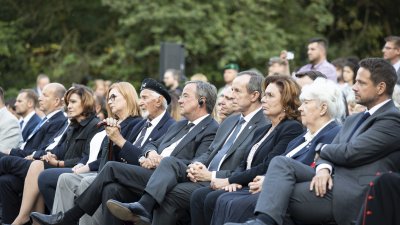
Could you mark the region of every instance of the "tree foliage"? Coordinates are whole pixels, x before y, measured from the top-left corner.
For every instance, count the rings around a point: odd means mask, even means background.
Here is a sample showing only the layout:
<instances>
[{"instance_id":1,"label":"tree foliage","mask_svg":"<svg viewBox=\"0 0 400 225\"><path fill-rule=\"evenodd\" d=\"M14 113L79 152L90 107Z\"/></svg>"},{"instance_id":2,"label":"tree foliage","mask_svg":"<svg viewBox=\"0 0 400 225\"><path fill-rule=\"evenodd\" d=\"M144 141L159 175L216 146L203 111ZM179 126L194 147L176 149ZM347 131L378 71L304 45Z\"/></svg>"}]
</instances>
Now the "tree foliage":
<instances>
[{"instance_id":1,"label":"tree foliage","mask_svg":"<svg viewBox=\"0 0 400 225\"><path fill-rule=\"evenodd\" d=\"M233 1L157 0L153 1L125 0L92 0L88 1L68 0L49 1L45 0L28 1L22 0L0 0L0 70L0 85L8 89L12 88L17 89L33 86L37 74L41 72L48 74L51 78L68 86L72 83L84 83L95 78L101 78L115 80L126 80L138 85L144 77L158 77L160 42L174 42L183 44L186 49L186 76L198 72L206 74L210 80L218 85L222 83L221 69L227 62L237 62L242 69L256 68L264 72L265 64L269 57L278 55L283 48L296 52L296 59L293 66L299 66L306 62L305 51L305 44L310 37L321 36L328 38L330 45L329 58L334 58L347 55L370 56L379 56L384 37L390 34L399 34L399 7L392 7L391 1L351 0L241 0Z\"/></svg>"}]
</instances>

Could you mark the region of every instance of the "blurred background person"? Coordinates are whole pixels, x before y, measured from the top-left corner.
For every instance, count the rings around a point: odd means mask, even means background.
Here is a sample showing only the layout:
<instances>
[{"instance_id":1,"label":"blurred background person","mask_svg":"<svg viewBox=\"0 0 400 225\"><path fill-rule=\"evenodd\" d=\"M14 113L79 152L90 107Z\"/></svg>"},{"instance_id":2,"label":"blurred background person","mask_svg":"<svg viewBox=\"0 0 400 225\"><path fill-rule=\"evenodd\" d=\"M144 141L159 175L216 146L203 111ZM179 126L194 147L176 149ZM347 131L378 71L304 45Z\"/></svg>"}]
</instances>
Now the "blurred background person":
<instances>
[{"instance_id":1,"label":"blurred background person","mask_svg":"<svg viewBox=\"0 0 400 225\"><path fill-rule=\"evenodd\" d=\"M224 87L220 88L218 91L218 97L224 89L225 88L230 88L234 79L236 78L239 71L239 67L238 64L234 63L230 63L226 65L225 65L223 69L224 69L223 74L224 81L225 83Z\"/></svg>"},{"instance_id":2,"label":"blurred background person","mask_svg":"<svg viewBox=\"0 0 400 225\"><path fill-rule=\"evenodd\" d=\"M193 76L191 76L190 80L193 81L199 81L208 82L208 80L206 76L204 74L200 73L198 73L194 74Z\"/></svg>"},{"instance_id":3,"label":"blurred background person","mask_svg":"<svg viewBox=\"0 0 400 225\"><path fill-rule=\"evenodd\" d=\"M238 110L237 104L235 104L233 100L234 100L233 93L231 88L225 88L222 92L220 96L219 95L217 105L215 108L218 123L222 123L224 119L235 113L239 113Z\"/></svg>"},{"instance_id":4,"label":"blurred background person","mask_svg":"<svg viewBox=\"0 0 400 225\"><path fill-rule=\"evenodd\" d=\"M37 95L39 97L41 96L43 88L48 84L50 83L50 80L48 76L44 74L40 74L37 77L36 82L36 86L37 87L33 88L34 91Z\"/></svg>"},{"instance_id":5,"label":"blurred background person","mask_svg":"<svg viewBox=\"0 0 400 225\"><path fill-rule=\"evenodd\" d=\"M167 69L164 74L163 79L165 86L171 94L171 92L173 92L177 95L178 95L179 97L182 92L182 88L180 87L181 75L182 77L181 71L174 69Z\"/></svg>"}]
</instances>

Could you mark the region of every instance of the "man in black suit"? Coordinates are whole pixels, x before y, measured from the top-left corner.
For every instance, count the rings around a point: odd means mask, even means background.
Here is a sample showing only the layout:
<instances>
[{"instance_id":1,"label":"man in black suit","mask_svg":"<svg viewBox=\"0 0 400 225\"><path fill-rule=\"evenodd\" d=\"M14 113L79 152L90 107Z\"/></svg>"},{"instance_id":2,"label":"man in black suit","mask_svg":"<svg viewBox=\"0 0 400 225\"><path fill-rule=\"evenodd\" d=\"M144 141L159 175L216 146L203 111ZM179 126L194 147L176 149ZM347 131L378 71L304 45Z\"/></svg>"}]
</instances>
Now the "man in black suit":
<instances>
[{"instance_id":1,"label":"man in black suit","mask_svg":"<svg viewBox=\"0 0 400 225\"><path fill-rule=\"evenodd\" d=\"M172 157L163 160L150 179L146 187L144 196L138 202L127 204L112 200L107 203L109 208L113 214L123 220L133 220L137 222L139 220L146 223L150 223L150 215L157 203L160 207L154 211L153 220L153 224L174 225L178 218L177 214L189 208L190 196L193 191L199 188L210 185L210 181L214 178L224 178L229 176L242 160L256 129L267 124L267 122L261 110L261 85L264 78L257 73L250 71L243 71L233 80L232 87L234 100L241 114L228 117L221 125L213 142L208 151L199 157L195 158L189 166L180 160Z\"/></svg>"},{"instance_id":2,"label":"man in black suit","mask_svg":"<svg viewBox=\"0 0 400 225\"><path fill-rule=\"evenodd\" d=\"M376 176L378 172L396 171L400 170L400 149L399 145L400 113L394 104L391 98L397 78L394 68L385 59L370 58L360 61L360 68L357 73L356 82L353 86L357 103L367 107L367 111L356 114L347 118L341 130L331 144L324 145L320 150L316 170L287 157L277 157L272 160L266 175L261 192L255 210L257 218L244 223L250 225L281 224L285 223L318 224L333 222L343 225L355 224L360 209L365 199L365 195L370 183ZM239 223L227 223L226 225L236 225Z\"/></svg>"},{"instance_id":3,"label":"man in black suit","mask_svg":"<svg viewBox=\"0 0 400 225\"><path fill-rule=\"evenodd\" d=\"M19 93L16 99L15 108L16 106L16 112L21 118L19 121L20 127L22 131L23 142L24 141L25 141L32 132L36 126L40 123L41 119L35 112L36 105L38 104L38 98L34 91L29 89L24 89L19 92Z\"/></svg>"},{"instance_id":4,"label":"man in black suit","mask_svg":"<svg viewBox=\"0 0 400 225\"><path fill-rule=\"evenodd\" d=\"M44 150L53 140L53 136L68 122L62 111L63 103L62 99L66 91L63 85L56 83L50 83L43 89L43 93L39 100L40 108L46 115L27 138L20 148L14 148L8 151L9 155L22 157L26 157L32 159L36 150ZM19 195L11 195L6 193L18 193L22 192L23 180L11 174L3 175L9 171L4 169L1 163L10 160L12 164L13 157L8 157L7 155L3 155L0 165L0 191L0 198L3 203L7 203L6 207L1 208L3 212L2 214L6 221L12 221L15 216L19 211L19 207L21 199Z\"/></svg>"},{"instance_id":5,"label":"man in black suit","mask_svg":"<svg viewBox=\"0 0 400 225\"><path fill-rule=\"evenodd\" d=\"M188 163L194 158L207 151L212 141L218 128L218 124L211 116L216 100L217 95L215 87L208 83L200 81L191 81L186 84L179 102L181 113L188 120L183 120L176 123L170 127L163 137L156 141L148 143L143 149L143 158L140 159L141 166L137 166L114 162L108 162L87 190L80 195L75 201L76 205L65 213L61 213L49 216L44 215L37 213L32 213L32 218L36 221L42 224L72 224L77 223L78 219L86 213L92 215L101 203L105 204L108 199L107 197L111 192L120 199L131 201L136 200L142 193L151 175L161 162L170 156L176 157ZM122 224L122 222L108 217L109 221L102 221L106 224ZM117 194L115 186L119 186Z\"/></svg>"},{"instance_id":6,"label":"man in black suit","mask_svg":"<svg viewBox=\"0 0 400 225\"><path fill-rule=\"evenodd\" d=\"M22 157L26 157L31 155L37 150L41 150L46 148L53 140L54 135L63 127L67 121L67 119L62 111L63 105L62 99L66 91L63 85L58 83L49 83L43 90L42 96L39 97L39 106L40 110L44 112L46 116L44 117L27 138L25 142L18 148L13 148L6 152L6 154Z\"/></svg>"}]
</instances>

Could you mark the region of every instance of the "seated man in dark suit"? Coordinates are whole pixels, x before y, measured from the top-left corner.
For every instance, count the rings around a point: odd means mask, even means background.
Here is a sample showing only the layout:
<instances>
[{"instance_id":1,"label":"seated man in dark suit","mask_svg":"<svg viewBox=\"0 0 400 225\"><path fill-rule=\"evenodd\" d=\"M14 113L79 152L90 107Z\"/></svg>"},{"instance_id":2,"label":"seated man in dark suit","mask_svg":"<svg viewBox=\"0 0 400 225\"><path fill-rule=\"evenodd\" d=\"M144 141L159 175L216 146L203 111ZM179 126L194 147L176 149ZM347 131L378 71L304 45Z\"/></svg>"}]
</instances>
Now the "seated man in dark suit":
<instances>
[{"instance_id":1,"label":"seated man in dark suit","mask_svg":"<svg viewBox=\"0 0 400 225\"><path fill-rule=\"evenodd\" d=\"M19 92L19 93L17 97L15 105L16 109L16 112L21 118L19 122L22 133L23 140L25 141L32 132L36 126L40 123L41 119L35 112L35 109L38 103L38 98L34 91L30 89L24 89Z\"/></svg>"},{"instance_id":2,"label":"seated man in dark suit","mask_svg":"<svg viewBox=\"0 0 400 225\"><path fill-rule=\"evenodd\" d=\"M150 223L150 214L157 205L161 206L154 211L153 220L153 224L172 225L180 218L176 215L183 210L189 209L190 199L191 193L197 189L202 187L209 186L212 179L229 177L243 159L253 138L255 130L260 127L265 126L267 122L261 109L261 88L263 77L257 73L250 71L243 71L234 80L232 84L234 102L237 103L238 110L242 114L231 116L224 120L219 129L213 143L207 152L199 157L194 159L189 166L180 160L170 157L163 160L152 176L147 185L143 197L137 202L129 204L122 204L116 201L108 201L108 208L119 218L125 220L136 220L140 218L143 222Z\"/></svg>"},{"instance_id":3,"label":"seated man in dark suit","mask_svg":"<svg viewBox=\"0 0 400 225\"><path fill-rule=\"evenodd\" d=\"M66 91L63 85L58 83L51 83L46 85L41 96L39 98L39 107L42 112L46 115L35 128L27 138L23 144L18 148L9 149L6 153L10 155L22 157L33 156L35 151L45 149L53 140L53 138L58 131L64 126L67 121L67 119L62 111L63 105L62 99Z\"/></svg>"},{"instance_id":4,"label":"seated man in dark suit","mask_svg":"<svg viewBox=\"0 0 400 225\"><path fill-rule=\"evenodd\" d=\"M367 107L367 111L353 115L347 118L342 129L331 144L324 145L319 153L316 170L287 157L277 157L272 160L264 181L261 193L255 209L256 218L244 224L286 224L285 219L304 224L319 224L333 221L342 225L355 224L360 209L364 201L369 184L375 177L377 172L399 171L400 146L398 144L400 140L400 111L395 107L391 98L397 78L394 68L386 61L379 58L369 58L361 61L353 89L355 93L357 103ZM232 225L238 223L226 223Z\"/></svg>"},{"instance_id":5,"label":"seated man in dark suit","mask_svg":"<svg viewBox=\"0 0 400 225\"><path fill-rule=\"evenodd\" d=\"M160 163L170 156L175 157L189 163L193 158L197 157L207 151L212 141L218 128L218 124L211 116L216 100L217 93L215 87L208 83L200 81L191 81L186 84L179 102L181 113L186 119L178 122L171 126L162 138L154 142L151 142L143 148L143 158L140 159L141 166L132 165L116 162L108 162L93 182L75 201L75 206L66 212L48 216L38 213L32 213L31 217L41 224L76 224L80 218L86 213L92 215L103 202L104 207L109 195L113 195L119 199L131 201L136 200L142 193L146 185L148 180ZM123 222L106 215L103 219L104 224L123 224ZM108 211L103 213L107 215Z\"/></svg>"}]
</instances>

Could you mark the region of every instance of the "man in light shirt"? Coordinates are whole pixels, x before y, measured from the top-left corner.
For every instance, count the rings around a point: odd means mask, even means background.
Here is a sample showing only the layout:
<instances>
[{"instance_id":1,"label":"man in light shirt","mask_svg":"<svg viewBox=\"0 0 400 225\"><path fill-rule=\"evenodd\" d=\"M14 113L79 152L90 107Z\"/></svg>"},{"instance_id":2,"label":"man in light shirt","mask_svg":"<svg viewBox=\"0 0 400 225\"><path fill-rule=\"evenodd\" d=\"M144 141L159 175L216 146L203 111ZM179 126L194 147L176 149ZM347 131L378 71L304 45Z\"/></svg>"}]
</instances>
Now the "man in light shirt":
<instances>
[{"instance_id":1,"label":"man in light shirt","mask_svg":"<svg viewBox=\"0 0 400 225\"><path fill-rule=\"evenodd\" d=\"M389 61L393 66L396 72L398 79L396 84L400 84L400 37L398 36L390 36L385 38L385 42L386 42L382 50L383 56L384 59Z\"/></svg>"}]
</instances>

